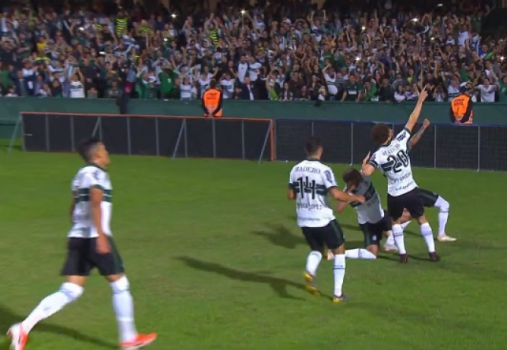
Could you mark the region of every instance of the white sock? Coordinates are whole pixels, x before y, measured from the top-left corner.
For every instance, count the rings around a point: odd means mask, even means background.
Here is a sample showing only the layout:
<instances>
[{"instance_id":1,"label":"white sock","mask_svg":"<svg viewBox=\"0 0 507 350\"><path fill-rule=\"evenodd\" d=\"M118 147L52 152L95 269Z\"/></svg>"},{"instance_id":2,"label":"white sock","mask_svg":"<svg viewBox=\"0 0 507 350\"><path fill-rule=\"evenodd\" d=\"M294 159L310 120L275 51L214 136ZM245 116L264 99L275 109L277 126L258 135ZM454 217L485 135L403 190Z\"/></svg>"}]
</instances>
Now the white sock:
<instances>
[{"instance_id":1,"label":"white sock","mask_svg":"<svg viewBox=\"0 0 507 350\"><path fill-rule=\"evenodd\" d=\"M394 224L392 227L392 233L394 237L394 240L399 252L399 254L406 254L406 251L404 241L404 235L402 226L398 224Z\"/></svg>"},{"instance_id":2,"label":"white sock","mask_svg":"<svg viewBox=\"0 0 507 350\"><path fill-rule=\"evenodd\" d=\"M322 256L321 252L315 251L311 251L307 257L306 270L310 275L315 276L319 265L322 258Z\"/></svg>"},{"instance_id":3,"label":"white sock","mask_svg":"<svg viewBox=\"0 0 507 350\"><path fill-rule=\"evenodd\" d=\"M387 245L394 246L395 244L394 236L392 232L393 231L389 231L387 232L388 234L387 239L385 245Z\"/></svg>"},{"instance_id":4,"label":"white sock","mask_svg":"<svg viewBox=\"0 0 507 350\"><path fill-rule=\"evenodd\" d=\"M137 333L134 321L134 312L133 299L129 289L129 283L127 278L125 276L110 284L113 291L112 303L116 316L119 332L119 336L120 342L125 342L134 340L137 336Z\"/></svg>"},{"instance_id":5,"label":"white sock","mask_svg":"<svg viewBox=\"0 0 507 350\"><path fill-rule=\"evenodd\" d=\"M29 333L35 325L41 321L48 318L62 309L68 304L79 298L83 292L83 287L70 283L63 283L59 291L52 294L43 299L39 304L22 323L22 327L24 332Z\"/></svg>"},{"instance_id":6,"label":"white sock","mask_svg":"<svg viewBox=\"0 0 507 350\"><path fill-rule=\"evenodd\" d=\"M345 255L343 254L339 254L334 256L334 296L342 296L342 290L345 274L345 267L346 265L345 260Z\"/></svg>"},{"instance_id":7,"label":"white sock","mask_svg":"<svg viewBox=\"0 0 507 350\"><path fill-rule=\"evenodd\" d=\"M439 236L441 236L445 235L446 231L446 225L448 220L450 205L446 200L439 196L436 202L435 203L435 207L439 208L439 212L438 217L439 221L438 232Z\"/></svg>"},{"instance_id":8,"label":"white sock","mask_svg":"<svg viewBox=\"0 0 507 350\"><path fill-rule=\"evenodd\" d=\"M370 260L372 259L376 259L376 256L368 250L361 248L357 249L346 250L345 255L346 258L353 259L366 259Z\"/></svg>"},{"instance_id":9,"label":"white sock","mask_svg":"<svg viewBox=\"0 0 507 350\"><path fill-rule=\"evenodd\" d=\"M401 224L401 226L403 230L403 232L406 228L411 222L410 220L406 222Z\"/></svg>"},{"instance_id":10,"label":"white sock","mask_svg":"<svg viewBox=\"0 0 507 350\"><path fill-rule=\"evenodd\" d=\"M431 227L429 223L425 223L421 225L420 226L420 231L427 245L429 253L430 252L431 253L435 252L435 246L434 239Z\"/></svg>"}]
</instances>

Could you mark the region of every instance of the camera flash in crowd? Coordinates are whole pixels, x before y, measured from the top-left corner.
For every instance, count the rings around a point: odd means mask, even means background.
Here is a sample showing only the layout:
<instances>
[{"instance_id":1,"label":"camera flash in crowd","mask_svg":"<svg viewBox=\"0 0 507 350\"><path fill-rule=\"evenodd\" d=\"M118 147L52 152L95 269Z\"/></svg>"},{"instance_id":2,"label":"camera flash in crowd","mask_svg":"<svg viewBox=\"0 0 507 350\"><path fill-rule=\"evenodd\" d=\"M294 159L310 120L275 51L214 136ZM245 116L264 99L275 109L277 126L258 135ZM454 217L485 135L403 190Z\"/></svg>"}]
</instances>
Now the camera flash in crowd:
<instances>
[{"instance_id":1,"label":"camera flash in crowd","mask_svg":"<svg viewBox=\"0 0 507 350\"><path fill-rule=\"evenodd\" d=\"M413 18L412 21L414 22L418 22L418 18Z\"/></svg>"},{"instance_id":2,"label":"camera flash in crowd","mask_svg":"<svg viewBox=\"0 0 507 350\"><path fill-rule=\"evenodd\" d=\"M176 18L176 14L172 13L174 14L171 14L172 19L173 18Z\"/></svg>"},{"instance_id":3,"label":"camera flash in crowd","mask_svg":"<svg viewBox=\"0 0 507 350\"><path fill-rule=\"evenodd\" d=\"M433 37L431 37L430 40L433 41L436 39Z\"/></svg>"},{"instance_id":4,"label":"camera flash in crowd","mask_svg":"<svg viewBox=\"0 0 507 350\"><path fill-rule=\"evenodd\" d=\"M443 3L439 3L439 5L438 3L436 7L443 7Z\"/></svg>"},{"instance_id":5,"label":"camera flash in crowd","mask_svg":"<svg viewBox=\"0 0 507 350\"><path fill-rule=\"evenodd\" d=\"M505 57L503 56L501 56L500 59L502 61L504 61Z\"/></svg>"},{"instance_id":6,"label":"camera flash in crowd","mask_svg":"<svg viewBox=\"0 0 507 350\"><path fill-rule=\"evenodd\" d=\"M244 15L246 11L244 10L242 10L240 11L241 15Z\"/></svg>"},{"instance_id":7,"label":"camera flash in crowd","mask_svg":"<svg viewBox=\"0 0 507 350\"><path fill-rule=\"evenodd\" d=\"M367 28L364 26L362 26L361 29L363 31Z\"/></svg>"},{"instance_id":8,"label":"camera flash in crowd","mask_svg":"<svg viewBox=\"0 0 507 350\"><path fill-rule=\"evenodd\" d=\"M84 31L84 27L79 27L80 32L81 31Z\"/></svg>"},{"instance_id":9,"label":"camera flash in crowd","mask_svg":"<svg viewBox=\"0 0 507 350\"><path fill-rule=\"evenodd\" d=\"M356 61L360 61L361 59L358 55L355 59Z\"/></svg>"}]
</instances>

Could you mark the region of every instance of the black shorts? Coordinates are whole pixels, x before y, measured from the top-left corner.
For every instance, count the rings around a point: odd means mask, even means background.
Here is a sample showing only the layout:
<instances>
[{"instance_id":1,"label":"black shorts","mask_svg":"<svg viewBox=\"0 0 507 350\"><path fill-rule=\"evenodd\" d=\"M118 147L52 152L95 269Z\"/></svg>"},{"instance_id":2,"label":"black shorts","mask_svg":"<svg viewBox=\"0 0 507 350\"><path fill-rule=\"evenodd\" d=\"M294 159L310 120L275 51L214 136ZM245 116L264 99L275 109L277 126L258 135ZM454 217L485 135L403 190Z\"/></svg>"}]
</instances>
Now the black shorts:
<instances>
[{"instance_id":1,"label":"black shorts","mask_svg":"<svg viewBox=\"0 0 507 350\"><path fill-rule=\"evenodd\" d=\"M89 276L91 271L96 267L102 276L109 276L119 274L125 272L123 262L119 254L115 244L112 238L108 237L111 250L108 254L99 254L96 248L97 242L97 238L69 238L68 243L68 254L61 273L62 276Z\"/></svg>"},{"instance_id":2,"label":"black shorts","mask_svg":"<svg viewBox=\"0 0 507 350\"><path fill-rule=\"evenodd\" d=\"M412 218L417 219L424 215L424 208L423 203L419 194L419 190L420 189L416 188L411 191L396 197L394 197L388 194L387 202L388 206L388 212L390 216L393 220L398 220L403 214L405 208L410 214Z\"/></svg>"},{"instance_id":3,"label":"black shorts","mask_svg":"<svg viewBox=\"0 0 507 350\"><path fill-rule=\"evenodd\" d=\"M329 224L323 227L302 227L302 231L305 238L312 251L317 251L322 252L325 246L329 249L332 250L336 249L345 243L345 240L343 232L340 226L336 220L332 220Z\"/></svg>"},{"instance_id":4,"label":"black shorts","mask_svg":"<svg viewBox=\"0 0 507 350\"><path fill-rule=\"evenodd\" d=\"M438 194L431 191L419 188L419 193L424 207L426 207L430 208L434 207L437 200L439 196Z\"/></svg>"},{"instance_id":5,"label":"black shorts","mask_svg":"<svg viewBox=\"0 0 507 350\"><path fill-rule=\"evenodd\" d=\"M379 245L383 237L383 233L392 230L392 221L388 216L384 216L379 222L372 224L373 223L361 224L359 225L364 236L364 241L365 247L372 245Z\"/></svg>"}]
</instances>

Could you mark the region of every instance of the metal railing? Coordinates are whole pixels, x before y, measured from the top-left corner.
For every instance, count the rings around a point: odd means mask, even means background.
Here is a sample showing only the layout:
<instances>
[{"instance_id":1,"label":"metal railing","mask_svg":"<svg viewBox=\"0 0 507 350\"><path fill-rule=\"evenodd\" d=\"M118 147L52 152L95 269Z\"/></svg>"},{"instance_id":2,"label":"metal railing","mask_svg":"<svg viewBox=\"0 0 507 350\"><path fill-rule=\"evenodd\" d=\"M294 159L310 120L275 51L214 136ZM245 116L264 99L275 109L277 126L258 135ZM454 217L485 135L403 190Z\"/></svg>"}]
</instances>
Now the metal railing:
<instances>
[{"instance_id":1,"label":"metal railing","mask_svg":"<svg viewBox=\"0 0 507 350\"><path fill-rule=\"evenodd\" d=\"M92 135L100 138L106 143L111 153L133 155L153 155L173 157L193 157L295 161L304 158L303 139L310 135L320 136L324 145L323 161L346 164L360 164L365 155L374 148L370 135L373 122L318 121L314 120L286 120L227 118L210 119L195 117L170 117L166 116L33 113L21 113L15 129L22 128L24 150L31 151L64 152L74 151L77 142ZM419 167L507 171L507 126L459 126L448 124L433 124L427 130L420 141L411 151L412 164ZM404 125L391 124L395 132L401 131ZM11 150L19 130L14 130Z\"/></svg>"}]
</instances>

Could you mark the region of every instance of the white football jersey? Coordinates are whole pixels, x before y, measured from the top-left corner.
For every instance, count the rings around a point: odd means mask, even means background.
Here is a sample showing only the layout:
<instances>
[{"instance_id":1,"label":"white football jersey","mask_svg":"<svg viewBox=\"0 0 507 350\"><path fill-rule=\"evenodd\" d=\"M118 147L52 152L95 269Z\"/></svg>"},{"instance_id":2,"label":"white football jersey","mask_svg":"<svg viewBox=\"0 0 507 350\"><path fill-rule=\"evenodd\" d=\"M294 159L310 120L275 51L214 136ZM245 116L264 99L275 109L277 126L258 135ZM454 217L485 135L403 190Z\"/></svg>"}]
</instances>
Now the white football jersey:
<instances>
[{"instance_id":1,"label":"white football jersey","mask_svg":"<svg viewBox=\"0 0 507 350\"><path fill-rule=\"evenodd\" d=\"M306 160L293 167L290 173L289 185L296 193L296 201L297 223L299 227L323 227L327 225L335 218L333 210L329 206L327 196L328 190L337 186L334 175L331 169L317 160Z\"/></svg>"},{"instance_id":2,"label":"white football jersey","mask_svg":"<svg viewBox=\"0 0 507 350\"><path fill-rule=\"evenodd\" d=\"M392 139L390 143L381 147L373 153L370 159L369 164L381 170L387 178L388 182L388 194L395 197L402 195L409 192L417 187L417 185L413 177L411 166L410 158L408 154L409 150L408 142L410 138L410 132L405 128Z\"/></svg>"},{"instance_id":3,"label":"white football jersey","mask_svg":"<svg viewBox=\"0 0 507 350\"><path fill-rule=\"evenodd\" d=\"M98 234L91 215L90 196L90 189L96 187L101 188L104 193L101 205L102 217L102 229L105 235L111 235L110 224L112 213L112 185L107 171L93 164L88 164L79 170L73 180L71 189L74 197L75 203L73 214L73 225L67 237L82 238L97 238Z\"/></svg>"}]
</instances>

